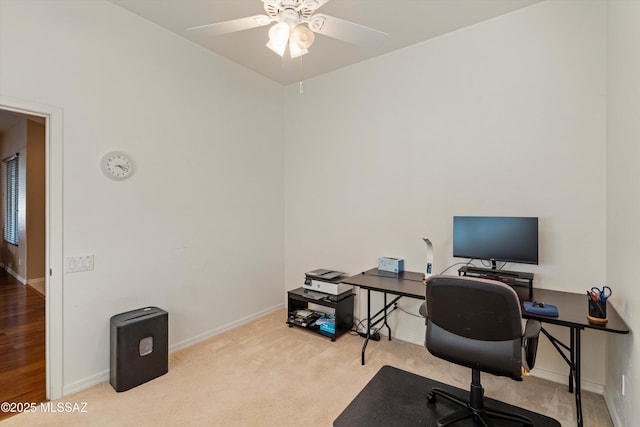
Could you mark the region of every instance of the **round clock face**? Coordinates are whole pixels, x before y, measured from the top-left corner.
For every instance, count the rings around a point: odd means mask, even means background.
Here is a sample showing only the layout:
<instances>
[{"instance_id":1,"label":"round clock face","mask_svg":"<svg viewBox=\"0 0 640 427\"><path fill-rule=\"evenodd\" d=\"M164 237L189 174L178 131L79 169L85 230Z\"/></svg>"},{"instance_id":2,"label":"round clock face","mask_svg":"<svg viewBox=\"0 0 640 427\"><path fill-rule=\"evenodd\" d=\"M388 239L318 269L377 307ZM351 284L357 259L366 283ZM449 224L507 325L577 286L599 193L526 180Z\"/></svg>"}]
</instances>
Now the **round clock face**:
<instances>
[{"instance_id":1,"label":"round clock face","mask_svg":"<svg viewBox=\"0 0 640 427\"><path fill-rule=\"evenodd\" d=\"M114 151L115 152L110 152L104 155L101 161L101 166L103 171L107 177L118 180L122 180L128 178L133 172L133 163L130 157L125 153Z\"/></svg>"}]
</instances>

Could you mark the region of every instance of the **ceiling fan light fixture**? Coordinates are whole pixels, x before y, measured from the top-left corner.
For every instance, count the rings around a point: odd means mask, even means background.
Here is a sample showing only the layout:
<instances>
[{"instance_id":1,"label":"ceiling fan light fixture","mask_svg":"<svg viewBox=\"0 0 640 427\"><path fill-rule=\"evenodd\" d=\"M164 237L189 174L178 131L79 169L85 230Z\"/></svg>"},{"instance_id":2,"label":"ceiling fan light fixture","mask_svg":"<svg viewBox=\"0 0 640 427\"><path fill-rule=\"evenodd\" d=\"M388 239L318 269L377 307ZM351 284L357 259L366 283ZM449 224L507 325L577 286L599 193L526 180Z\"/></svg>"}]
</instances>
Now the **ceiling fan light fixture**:
<instances>
[{"instance_id":1,"label":"ceiling fan light fixture","mask_svg":"<svg viewBox=\"0 0 640 427\"><path fill-rule=\"evenodd\" d=\"M290 35L290 28L288 24L283 22L281 22L272 26L269 31L269 42L265 45L279 55L283 57Z\"/></svg>"},{"instance_id":2,"label":"ceiling fan light fixture","mask_svg":"<svg viewBox=\"0 0 640 427\"><path fill-rule=\"evenodd\" d=\"M291 59L299 57L308 53L308 49L301 49L298 44L297 44L290 40L289 45L289 50Z\"/></svg>"},{"instance_id":3,"label":"ceiling fan light fixture","mask_svg":"<svg viewBox=\"0 0 640 427\"><path fill-rule=\"evenodd\" d=\"M274 42L270 40L266 45L267 47L280 56L283 56L286 49L287 43L281 44L274 43Z\"/></svg>"},{"instance_id":4,"label":"ceiling fan light fixture","mask_svg":"<svg viewBox=\"0 0 640 427\"><path fill-rule=\"evenodd\" d=\"M290 35L290 28L288 24L283 22L279 22L271 27L269 31L269 37L270 41L278 44L285 43L285 45L288 40Z\"/></svg>"},{"instance_id":5,"label":"ceiling fan light fixture","mask_svg":"<svg viewBox=\"0 0 640 427\"><path fill-rule=\"evenodd\" d=\"M296 44L298 48L306 50L313 44L315 38L315 34L306 26L302 24L297 24L293 29L291 33L290 43L292 42Z\"/></svg>"}]
</instances>

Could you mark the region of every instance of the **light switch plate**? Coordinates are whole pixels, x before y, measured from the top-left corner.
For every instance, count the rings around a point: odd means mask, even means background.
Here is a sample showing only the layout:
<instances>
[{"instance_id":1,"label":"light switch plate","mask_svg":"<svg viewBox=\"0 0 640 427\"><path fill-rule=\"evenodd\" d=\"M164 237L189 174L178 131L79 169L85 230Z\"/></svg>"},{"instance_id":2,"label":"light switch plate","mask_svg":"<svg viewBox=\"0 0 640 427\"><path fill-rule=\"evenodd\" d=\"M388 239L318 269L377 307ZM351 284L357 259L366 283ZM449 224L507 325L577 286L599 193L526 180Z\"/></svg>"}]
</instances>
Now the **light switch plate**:
<instances>
[{"instance_id":1,"label":"light switch plate","mask_svg":"<svg viewBox=\"0 0 640 427\"><path fill-rule=\"evenodd\" d=\"M68 257L65 258L65 273L73 273L77 272L90 271L94 269L94 254L89 254L91 255L87 255Z\"/></svg>"}]
</instances>

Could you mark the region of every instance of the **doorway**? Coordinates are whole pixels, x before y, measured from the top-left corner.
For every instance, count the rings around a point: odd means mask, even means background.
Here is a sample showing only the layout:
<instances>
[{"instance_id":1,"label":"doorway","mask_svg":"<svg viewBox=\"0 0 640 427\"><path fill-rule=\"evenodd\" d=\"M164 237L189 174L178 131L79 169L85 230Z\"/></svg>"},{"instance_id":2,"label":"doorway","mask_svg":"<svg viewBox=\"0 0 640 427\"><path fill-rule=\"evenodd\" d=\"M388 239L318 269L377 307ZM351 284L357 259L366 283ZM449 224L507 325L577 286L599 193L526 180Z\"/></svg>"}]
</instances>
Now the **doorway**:
<instances>
[{"instance_id":1,"label":"doorway","mask_svg":"<svg viewBox=\"0 0 640 427\"><path fill-rule=\"evenodd\" d=\"M3 379L3 385L0 391L0 401L18 403L31 402L35 403L46 400L46 360L45 337L46 333L45 312L46 293L45 262L46 244L45 198L46 180L45 147L45 118L0 110L0 156L2 164L0 179L3 237L0 241L0 356L0 375ZM12 411L2 411L0 419L12 415Z\"/></svg>"},{"instance_id":2,"label":"doorway","mask_svg":"<svg viewBox=\"0 0 640 427\"><path fill-rule=\"evenodd\" d=\"M22 286L30 291L34 287L40 286L44 292L45 350L45 399L56 399L64 396L63 383L63 343L62 339L63 321L62 303L63 299L63 288L62 210L62 110L58 107L31 102L0 95L0 113L4 112L24 117L32 117L44 122L44 191L45 195L44 210L44 266L42 278L36 278L34 286Z\"/></svg>"}]
</instances>

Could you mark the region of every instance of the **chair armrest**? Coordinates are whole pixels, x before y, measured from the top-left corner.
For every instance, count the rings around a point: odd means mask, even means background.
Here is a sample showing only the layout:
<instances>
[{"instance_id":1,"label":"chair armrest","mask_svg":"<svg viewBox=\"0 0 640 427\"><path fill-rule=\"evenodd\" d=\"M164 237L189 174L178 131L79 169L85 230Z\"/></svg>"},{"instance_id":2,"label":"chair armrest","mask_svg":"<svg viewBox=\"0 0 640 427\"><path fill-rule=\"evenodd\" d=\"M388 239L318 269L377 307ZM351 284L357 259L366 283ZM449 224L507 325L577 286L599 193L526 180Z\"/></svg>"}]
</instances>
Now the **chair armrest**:
<instances>
[{"instance_id":1,"label":"chair armrest","mask_svg":"<svg viewBox=\"0 0 640 427\"><path fill-rule=\"evenodd\" d=\"M427 313L427 309L426 302L425 302L421 304L419 308L419 313L422 317L426 319L428 317Z\"/></svg>"},{"instance_id":2,"label":"chair armrest","mask_svg":"<svg viewBox=\"0 0 640 427\"><path fill-rule=\"evenodd\" d=\"M524 333L523 338L527 339L532 338L537 338L541 330L541 324L539 321L532 319L527 319L527 320Z\"/></svg>"},{"instance_id":3,"label":"chair armrest","mask_svg":"<svg viewBox=\"0 0 640 427\"><path fill-rule=\"evenodd\" d=\"M525 326L524 334L522 340L523 354L524 352L526 367L527 371L533 369L535 363L537 351L539 334L541 330L541 324L538 320L528 319Z\"/></svg>"}]
</instances>

